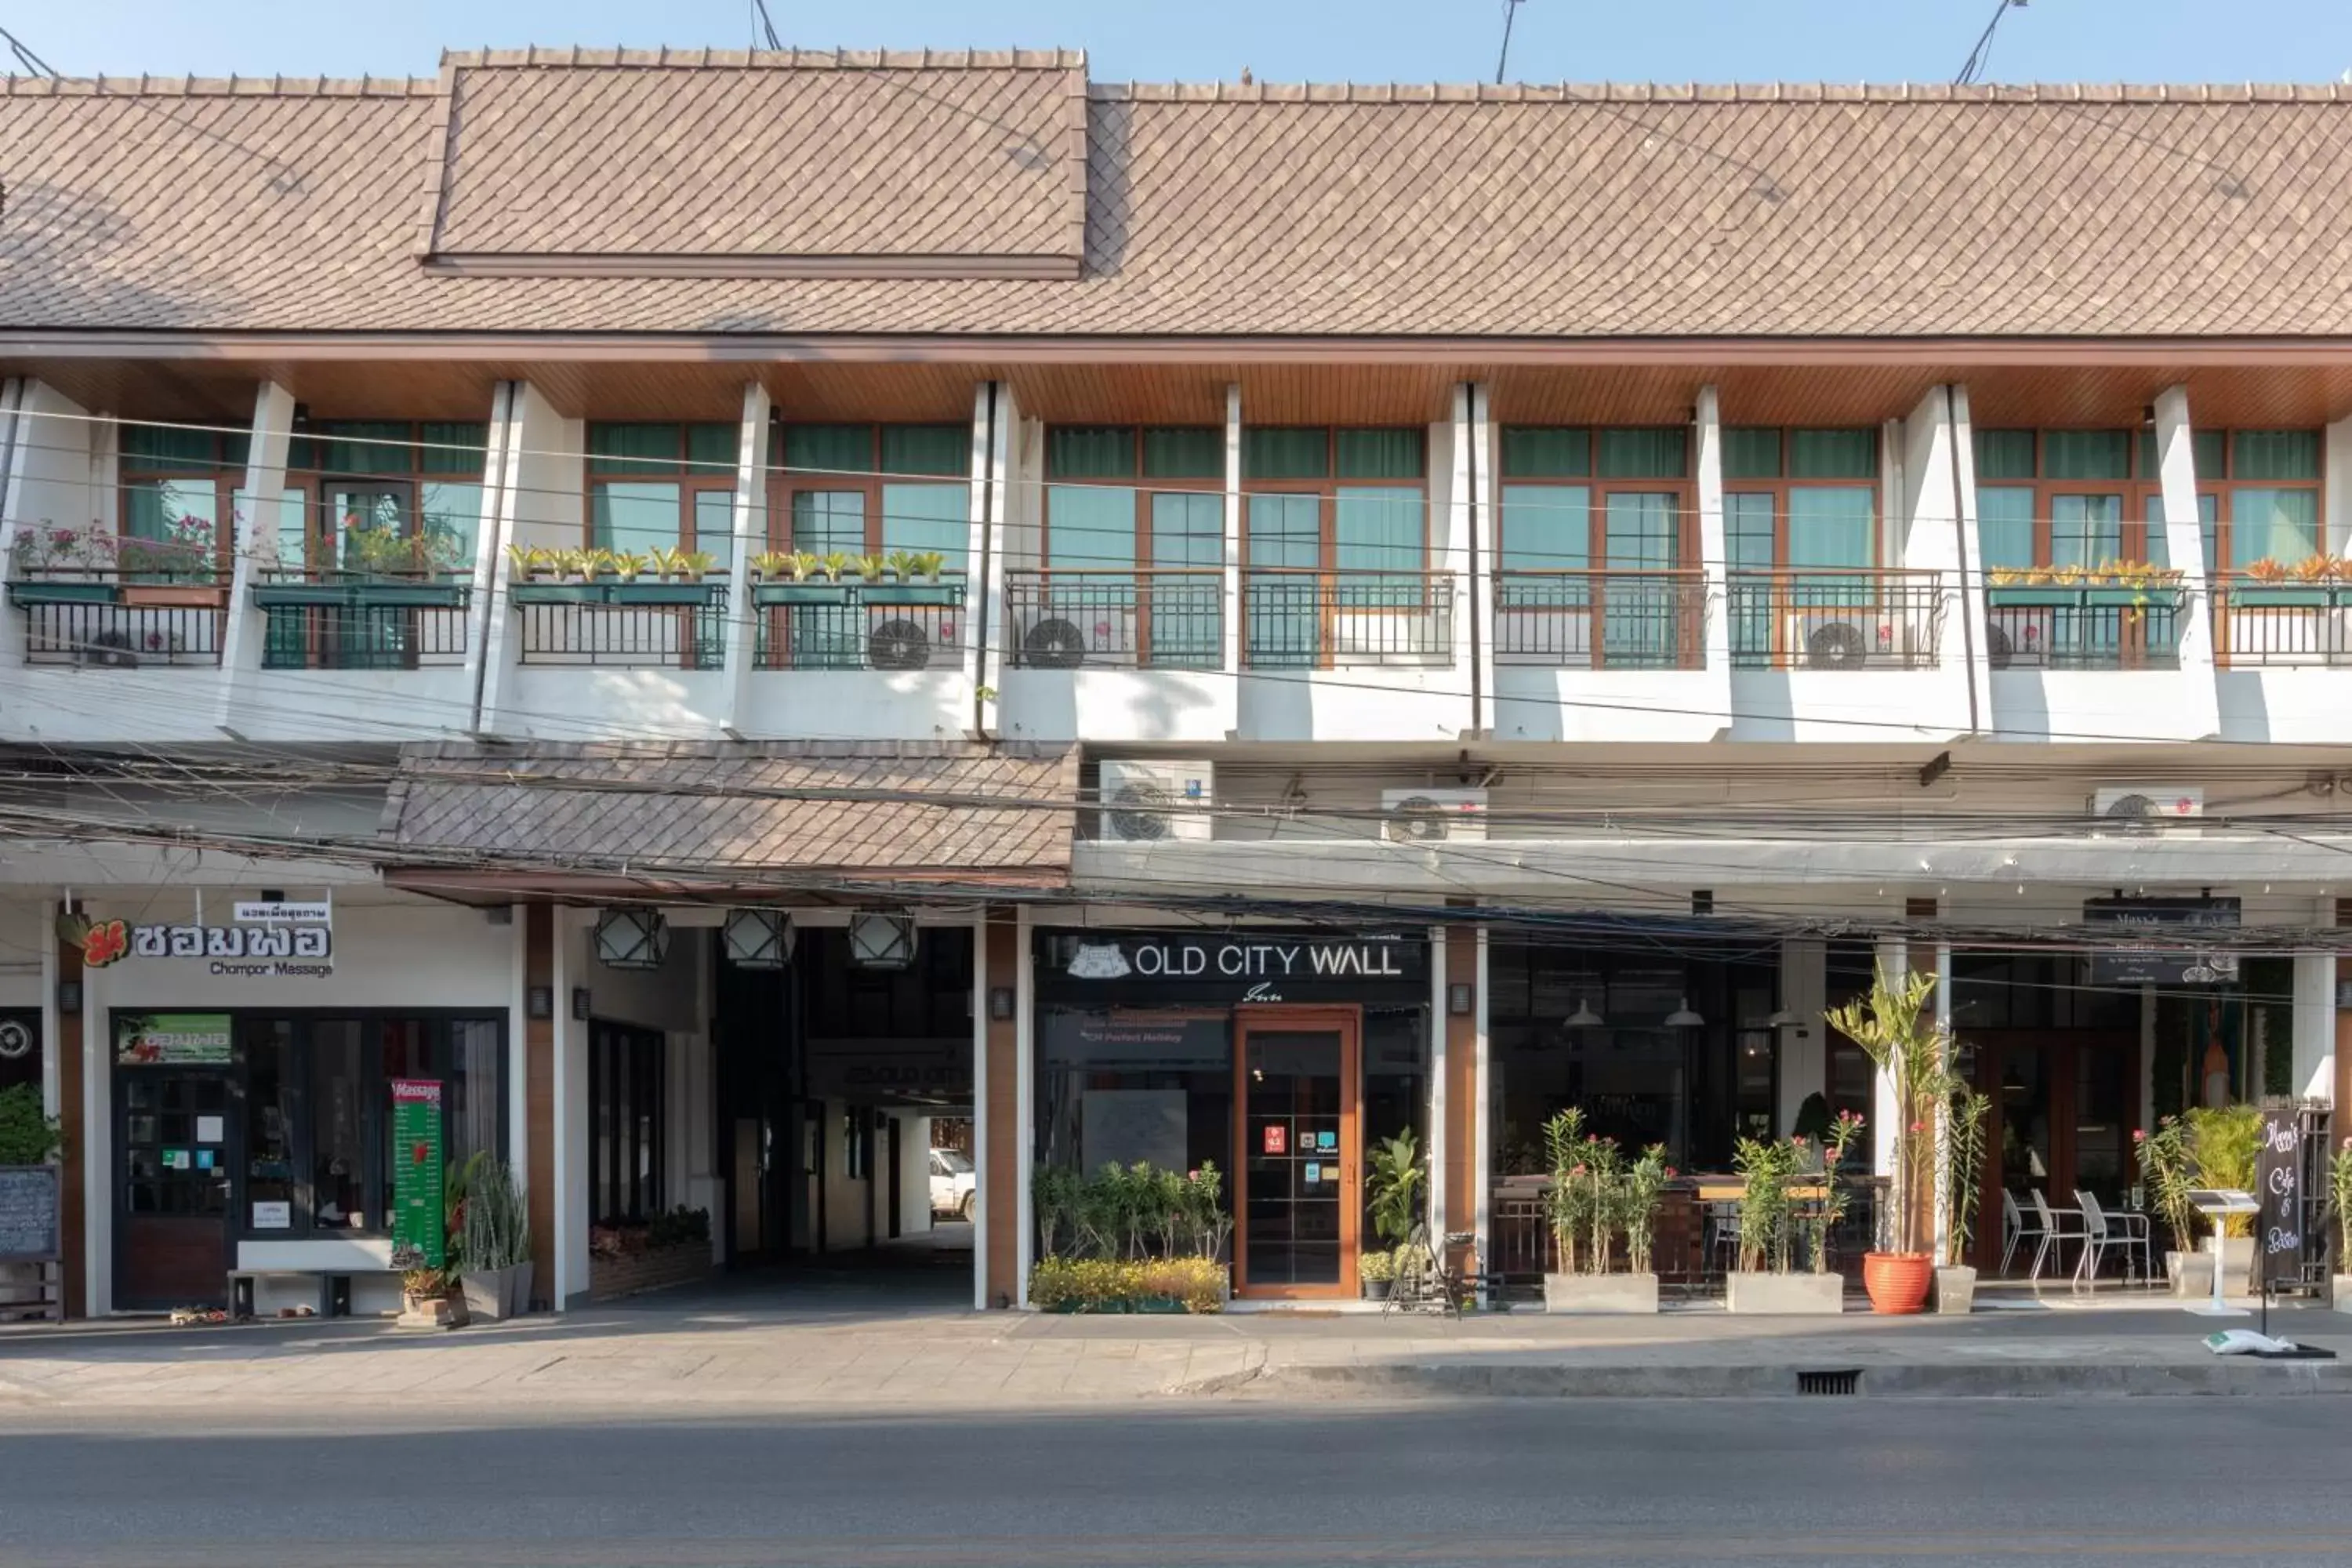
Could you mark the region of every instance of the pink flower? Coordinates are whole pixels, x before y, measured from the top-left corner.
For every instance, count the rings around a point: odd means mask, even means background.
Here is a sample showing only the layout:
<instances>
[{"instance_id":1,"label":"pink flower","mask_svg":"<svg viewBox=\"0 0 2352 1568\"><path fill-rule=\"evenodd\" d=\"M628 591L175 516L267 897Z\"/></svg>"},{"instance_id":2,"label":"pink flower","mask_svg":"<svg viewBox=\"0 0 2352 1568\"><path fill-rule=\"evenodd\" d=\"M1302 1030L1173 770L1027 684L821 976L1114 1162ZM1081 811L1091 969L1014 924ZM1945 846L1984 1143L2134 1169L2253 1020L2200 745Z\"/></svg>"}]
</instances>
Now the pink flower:
<instances>
[{"instance_id":1,"label":"pink flower","mask_svg":"<svg viewBox=\"0 0 2352 1568\"><path fill-rule=\"evenodd\" d=\"M1803 1146L1808 1144L1809 1141L1805 1135L1793 1135L1790 1141L1795 1145Z\"/></svg>"},{"instance_id":2,"label":"pink flower","mask_svg":"<svg viewBox=\"0 0 2352 1568\"><path fill-rule=\"evenodd\" d=\"M2132 1136L2135 1143L2145 1143L2147 1134L2143 1131L2136 1130ZM2347 1140L2347 1144L2352 1144L2352 1140Z\"/></svg>"},{"instance_id":3,"label":"pink flower","mask_svg":"<svg viewBox=\"0 0 2352 1568\"><path fill-rule=\"evenodd\" d=\"M1573 1167L1570 1173L1571 1176L1580 1176L1586 1174L1586 1167L1580 1163Z\"/></svg>"},{"instance_id":4,"label":"pink flower","mask_svg":"<svg viewBox=\"0 0 2352 1568\"><path fill-rule=\"evenodd\" d=\"M1925 1131L1927 1125L1922 1121L1916 1121L1911 1124L1910 1131L1915 1133Z\"/></svg>"},{"instance_id":5,"label":"pink flower","mask_svg":"<svg viewBox=\"0 0 2352 1568\"><path fill-rule=\"evenodd\" d=\"M1664 1168L1664 1174L1666 1179L1674 1179L1678 1175L1675 1168L1669 1166ZM2352 1140L2347 1140L2347 1142L2352 1142Z\"/></svg>"}]
</instances>

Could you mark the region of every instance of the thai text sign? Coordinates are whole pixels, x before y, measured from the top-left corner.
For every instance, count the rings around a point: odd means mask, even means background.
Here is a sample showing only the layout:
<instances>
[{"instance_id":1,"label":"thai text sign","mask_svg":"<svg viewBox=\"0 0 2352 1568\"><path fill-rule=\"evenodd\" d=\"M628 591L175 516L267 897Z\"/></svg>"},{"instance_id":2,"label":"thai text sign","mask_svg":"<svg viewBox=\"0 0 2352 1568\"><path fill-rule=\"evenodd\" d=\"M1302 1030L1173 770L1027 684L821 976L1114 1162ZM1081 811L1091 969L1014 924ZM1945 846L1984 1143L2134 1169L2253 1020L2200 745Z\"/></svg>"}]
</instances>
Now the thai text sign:
<instances>
[{"instance_id":1,"label":"thai text sign","mask_svg":"<svg viewBox=\"0 0 2352 1568\"><path fill-rule=\"evenodd\" d=\"M441 1268L446 1262L442 1082L438 1080L399 1079L392 1080L393 1110L394 1202L391 1263L396 1268Z\"/></svg>"},{"instance_id":2,"label":"thai text sign","mask_svg":"<svg viewBox=\"0 0 2352 1568\"><path fill-rule=\"evenodd\" d=\"M160 1013L116 1016L116 1061L123 1066L222 1066L233 1061L233 1033L230 1015L224 1013Z\"/></svg>"}]
</instances>

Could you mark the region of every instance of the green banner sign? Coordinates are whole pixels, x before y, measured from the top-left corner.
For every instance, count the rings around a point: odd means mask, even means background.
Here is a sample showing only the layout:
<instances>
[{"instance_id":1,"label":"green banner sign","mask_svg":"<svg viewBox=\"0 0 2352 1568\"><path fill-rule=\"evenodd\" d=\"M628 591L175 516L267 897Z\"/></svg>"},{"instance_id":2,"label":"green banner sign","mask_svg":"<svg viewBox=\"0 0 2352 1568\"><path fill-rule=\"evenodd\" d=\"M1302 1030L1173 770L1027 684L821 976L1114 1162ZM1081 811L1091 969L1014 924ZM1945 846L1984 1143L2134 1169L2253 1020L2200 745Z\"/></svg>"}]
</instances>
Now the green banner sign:
<instances>
[{"instance_id":1,"label":"green banner sign","mask_svg":"<svg viewBox=\"0 0 2352 1568\"><path fill-rule=\"evenodd\" d=\"M233 1037L230 1015L224 1013L116 1015L117 1063L126 1066L185 1066L226 1065L233 1061Z\"/></svg>"},{"instance_id":2,"label":"green banner sign","mask_svg":"<svg viewBox=\"0 0 2352 1568\"><path fill-rule=\"evenodd\" d=\"M394 1201L391 1263L395 1269L442 1268L446 1264L442 1083L438 1080L400 1079L392 1080L393 1111Z\"/></svg>"}]
</instances>

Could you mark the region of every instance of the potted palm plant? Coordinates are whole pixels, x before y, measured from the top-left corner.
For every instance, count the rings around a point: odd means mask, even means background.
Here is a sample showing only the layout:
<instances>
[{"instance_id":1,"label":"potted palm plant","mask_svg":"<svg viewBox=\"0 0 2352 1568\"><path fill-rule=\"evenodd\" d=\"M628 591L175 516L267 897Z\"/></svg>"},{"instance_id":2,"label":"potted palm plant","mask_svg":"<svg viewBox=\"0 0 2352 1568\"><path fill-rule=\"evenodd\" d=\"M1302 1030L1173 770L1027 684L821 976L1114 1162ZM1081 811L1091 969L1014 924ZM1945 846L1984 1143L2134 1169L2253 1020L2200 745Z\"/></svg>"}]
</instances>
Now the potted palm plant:
<instances>
[{"instance_id":1,"label":"potted palm plant","mask_svg":"<svg viewBox=\"0 0 2352 1568\"><path fill-rule=\"evenodd\" d=\"M1824 1015L1828 1025L1858 1045L1880 1073L1892 1079L1895 1107L1891 1222L1882 1215L1881 1231L1892 1241L1892 1250L1867 1253L1863 1272L1874 1311L1886 1315L1922 1311L1933 1281L1932 1236L1934 1198L1937 1189L1935 1127L1957 1086L1948 1066L1948 1038L1926 1009L1937 982L1934 976L1916 973L1890 974L1882 963L1875 970L1871 995Z\"/></svg>"},{"instance_id":2,"label":"potted palm plant","mask_svg":"<svg viewBox=\"0 0 2352 1568\"><path fill-rule=\"evenodd\" d=\"M812 552L795 552L780 558L777 571L762 570L761 579L752 589L754 603L767 607L814 605L838 605L850 603L856 590L839 583L841 569L833 569L835 561L845 570L846 556L821 558Z\"/></svg>"},{"instance_id":3,"label":"potted palm plant","mask_svg":"<svg viewBox=\"0 0 2352 1568\"><path fill-rule=\"evenodd\" d=\"M1366 1187L1369 1220L1379 1246L1360 1251L1359 1274L1362 1293L1367 1300L1385 1299L1394 1277L1394 1250L1409 1239L1426 1176L1415 1134L1409 1128L1394 1137L1373 1144L1370 1152Z\"/></svg>"},{"instance_id":4,"label":"potted palm plant","mask_svg":"<svg viewBox=\"0 0 2352 1568\"><path fill-rule=\"evenodd\" d=\"M1958 1092L1948 1102L1943 1143L1943 1199L1947 1223L1944 1259L1934 1273L1937 1313L1966 1314L1972 1311L1977 1269L1964 1262L1973 1235L1973 1222L1981 1194L1985 1126L1990 1100L1979 1092Z\"/></svg>"},{"instance_id":5,"label":"potted palm plant","mask_svg":"<svg viewBox=\"0 0 2352 1568\"><path fill-rule=\"evenodd\" d=\"M2171 1234L2175 1247L2166 1252L2166 1273L2174 1298L2203 1300L2212 1293L2211 1257L2198 1250L2198 1215L2188 1194L2196 1184L2193 1158L2187 1125L2175 1117L2161 1118L2155 1131L2134 1133L2137 1160L2151 1209Z\"/></svg>"},{"instance_id":6,"label":"potted palm plant","mask_svg":"<svg viewBox=\"0 0 2352 1568\"><path fill-rule=\"evenodd\" d=\"M2192 1108L2184 1116L2199 1187L2253 1192L2262 1138L2261 1110L2252 1105L2233 1105L2218 1108ZM2233 1215L2223 1218L2221 1263L2225 1289L2251 1291L2256 1254L2252 1215Z\"/></svg>"}]
</instances>

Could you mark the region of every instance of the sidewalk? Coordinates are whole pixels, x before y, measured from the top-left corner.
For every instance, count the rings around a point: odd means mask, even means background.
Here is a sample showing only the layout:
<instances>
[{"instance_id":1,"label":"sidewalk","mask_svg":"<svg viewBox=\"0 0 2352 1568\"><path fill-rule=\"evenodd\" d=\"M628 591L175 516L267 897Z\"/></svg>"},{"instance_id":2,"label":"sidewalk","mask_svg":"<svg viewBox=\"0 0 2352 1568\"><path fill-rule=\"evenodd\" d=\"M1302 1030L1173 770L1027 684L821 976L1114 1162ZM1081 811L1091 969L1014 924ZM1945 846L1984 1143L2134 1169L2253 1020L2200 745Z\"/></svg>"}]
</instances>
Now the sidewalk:
<instances>
[{"instance_id":1,"label":"sidewalk","mask_svg":"<svg viewBox=\"0 0 2352 1568\"><path fill-rule=\"evenodd\" d=\"M1510 1395L1731 1396L1796 1394L1799 1372L1858 1372L1857 1394L2352 1393L2352 1361L2271 1363L2213 1356L2200 1342L2215 1327L2256 1327L2258 1319L2204 1320L2165 1301L2078 1303L2056 1297L1959 1318L1732 1318L1715 1309L1673 1310L1654 1318L1551 1318L1528 1310L1463 1319L1258 1313L1207 1317L1066 1317L866 1305L779 1310L739 1291L624 1305L438 1334L406 1333L374 1322L268 1323L225 1329L37 1328L0 1335L0 1409L34 1412L326 1409L351 1403L512 1416L595 1409L615 1414L1034 1406L1176 1398L1382 1399ZM2273 1309L2272 1332L2352 1356L2352 1318L2309 1307Z\"/></svg>"}]
</instances>

